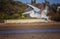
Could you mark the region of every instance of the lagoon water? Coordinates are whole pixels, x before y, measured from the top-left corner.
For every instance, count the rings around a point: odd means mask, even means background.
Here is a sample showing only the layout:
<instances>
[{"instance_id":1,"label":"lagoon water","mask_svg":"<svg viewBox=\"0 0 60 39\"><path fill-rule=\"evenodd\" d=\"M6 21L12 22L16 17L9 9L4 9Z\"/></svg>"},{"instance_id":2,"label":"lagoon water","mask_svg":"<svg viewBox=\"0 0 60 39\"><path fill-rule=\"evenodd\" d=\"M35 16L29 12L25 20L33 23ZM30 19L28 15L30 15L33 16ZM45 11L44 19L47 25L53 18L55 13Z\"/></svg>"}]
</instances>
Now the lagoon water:
<instances>
[{"instance_id":1,"label":"lagoon water","mask_svg":"<svg viewBox=\"0 0 60 39\"><path fill-rule=\"evenodd\" d=\"M59 32L60 34L60 29L50 29L46 30L4 30L0 31L0 34L22 34L33 33L55 33Z\"/></svg>"},{"instance_id":2,"label":"lagoon water","mask_svg":"<svg viewBox=\"0 0 60 39\"><path fill-rule=\"evenodd\" d=\"M55 24L57 23L54 24L44 23L39 24L41 23L34 24L36 23L32 24L3 24L5 25L1 24L0 25L0 39L60 39L60 24L59 23ZM57 27L57 25L58 25L58 26Z\"/></svg>"}]
</instances>

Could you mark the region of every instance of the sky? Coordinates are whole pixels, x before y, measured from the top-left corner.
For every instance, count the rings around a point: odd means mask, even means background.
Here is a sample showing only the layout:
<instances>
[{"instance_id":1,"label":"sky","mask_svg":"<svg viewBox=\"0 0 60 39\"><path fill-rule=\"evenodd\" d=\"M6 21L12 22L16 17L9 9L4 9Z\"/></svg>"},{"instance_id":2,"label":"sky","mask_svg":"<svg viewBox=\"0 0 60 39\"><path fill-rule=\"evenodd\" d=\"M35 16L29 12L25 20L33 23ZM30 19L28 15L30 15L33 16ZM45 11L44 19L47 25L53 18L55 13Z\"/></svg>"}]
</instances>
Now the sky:
<instances>
[{"instance_id":1,"label":"sky","mask_svg":"<svg viewBox=\"0 0 60 39\"><path fill-rule=\"evenodd\" d=\"M50 4L56 3L60 3L60 0L46 0L50 2ZM24 3L31 3L31 0L17 0L15 1L20 1ZM37 0L37 3L40 3L44 1L45 0Z\"/></svg>"}]
</instances>

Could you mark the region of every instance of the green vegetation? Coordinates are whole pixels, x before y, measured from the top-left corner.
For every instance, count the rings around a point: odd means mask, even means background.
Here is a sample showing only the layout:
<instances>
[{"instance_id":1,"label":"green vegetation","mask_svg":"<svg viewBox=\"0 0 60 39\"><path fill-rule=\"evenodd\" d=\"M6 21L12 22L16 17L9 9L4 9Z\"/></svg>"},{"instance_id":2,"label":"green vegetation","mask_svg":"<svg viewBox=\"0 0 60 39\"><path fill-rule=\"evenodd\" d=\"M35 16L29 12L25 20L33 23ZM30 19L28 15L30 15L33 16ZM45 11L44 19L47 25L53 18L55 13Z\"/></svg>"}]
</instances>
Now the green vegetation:
<instances>
[{"instance_id":1,"label":"green vegetation","mask_svg":"<svg viewBox=\"0 0 60 39\"><path fill-rule=\"evenodd\" d=\"M36 0L31 0L31 4L36 4Z\"/></svg>"},{"instance_id":2,"label":"green vegetation","mask_svg":"<svg viewBox=\"0 0 60 39\"><path fill-rule=\"evenodd\" d=\"M26 5L21 2L12 0L1 0L0 5L0 19L17 19L22 18L22 14L26 8Z\"/></svg>"}]
</instances>

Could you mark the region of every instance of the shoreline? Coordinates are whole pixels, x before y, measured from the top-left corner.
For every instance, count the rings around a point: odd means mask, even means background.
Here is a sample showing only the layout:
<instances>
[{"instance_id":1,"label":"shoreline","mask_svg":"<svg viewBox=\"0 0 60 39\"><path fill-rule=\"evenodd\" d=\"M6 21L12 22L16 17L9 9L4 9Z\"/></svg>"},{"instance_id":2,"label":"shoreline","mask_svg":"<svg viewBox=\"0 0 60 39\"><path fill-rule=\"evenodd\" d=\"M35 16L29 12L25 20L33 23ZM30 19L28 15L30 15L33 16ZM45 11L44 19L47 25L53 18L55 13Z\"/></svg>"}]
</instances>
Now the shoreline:
<instances>
[{"instance_id":1,"label":"shoreline","mask_svg":"<svg viewBox=\"0 0 60 39\"><path fill-rule=\"evenodd\" d=\"M18 25L50 25L59 24L56 26L60 25L60 22L46 22L48 23L42 22L36 22L34 23L0 23L0 27L1 25L5 25L9 26L7 25L11 26L10 25L14 26L15 24L15 26Z\"/></svg>"}]
</instances>

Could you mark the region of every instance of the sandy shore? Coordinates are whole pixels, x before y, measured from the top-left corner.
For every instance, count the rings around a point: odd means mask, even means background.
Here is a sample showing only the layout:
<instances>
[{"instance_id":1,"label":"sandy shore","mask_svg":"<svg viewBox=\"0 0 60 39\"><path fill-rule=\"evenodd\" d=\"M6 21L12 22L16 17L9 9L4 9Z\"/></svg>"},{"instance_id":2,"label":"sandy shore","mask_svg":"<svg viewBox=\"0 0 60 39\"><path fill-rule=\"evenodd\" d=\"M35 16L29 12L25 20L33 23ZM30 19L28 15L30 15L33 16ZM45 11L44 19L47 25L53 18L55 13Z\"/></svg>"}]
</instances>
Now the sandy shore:
<instances>
[{"instance_id":1,"label":"sandy shore","mask_svg":"<svg viewBox=\"0 0 60 39\"><path fill-rule=\"evenodd\" d=\"M55 23L51 22L48 22L50 23L31 23L19 24L0 24L0 30L9 29L22 29L22 30L26 29L24 30L29 29L27 30L34 29L60 29L60 23L55 22L57 23L53 22Z\"/></svg>"},{"instance_id":2,"label":"sandy shore","mask_svg":"<svg viewBox=\"0 0 60 39\"><path fill-rule=\"evenodd\" d=\"M37 22L33 23L0 23L0 26L4 26L2 25L8 26L12 26L10 25L15 26L18 25L16 26L25 25L51 25L58 24L57 27L60 23L60 22Z\"/></svg>"}]
</instances>

